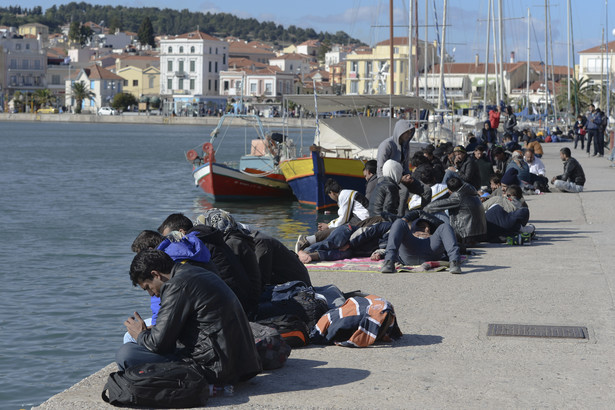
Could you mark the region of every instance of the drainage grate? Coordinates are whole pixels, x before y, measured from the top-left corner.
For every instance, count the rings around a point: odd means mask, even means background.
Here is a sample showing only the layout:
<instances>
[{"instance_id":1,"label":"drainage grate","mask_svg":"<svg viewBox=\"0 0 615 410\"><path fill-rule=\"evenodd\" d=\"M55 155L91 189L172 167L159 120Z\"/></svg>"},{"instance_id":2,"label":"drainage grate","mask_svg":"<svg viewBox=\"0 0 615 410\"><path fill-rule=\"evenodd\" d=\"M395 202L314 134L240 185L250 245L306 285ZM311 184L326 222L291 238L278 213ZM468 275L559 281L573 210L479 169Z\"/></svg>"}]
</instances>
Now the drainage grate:
<instances>
[{"instance_id":1,"label":"drainage grate","mask_svg":"<svg viewBox=\"0 0 615 410\"><path fill-rule=\"evenodd\" d=\"M505 324L488 324L487 336L508 336L527 337L550 338L562 338L585 339L589 339L589 334L586 327L568 326L555 326L533 325Z\"/></svg>"}]
</instances>

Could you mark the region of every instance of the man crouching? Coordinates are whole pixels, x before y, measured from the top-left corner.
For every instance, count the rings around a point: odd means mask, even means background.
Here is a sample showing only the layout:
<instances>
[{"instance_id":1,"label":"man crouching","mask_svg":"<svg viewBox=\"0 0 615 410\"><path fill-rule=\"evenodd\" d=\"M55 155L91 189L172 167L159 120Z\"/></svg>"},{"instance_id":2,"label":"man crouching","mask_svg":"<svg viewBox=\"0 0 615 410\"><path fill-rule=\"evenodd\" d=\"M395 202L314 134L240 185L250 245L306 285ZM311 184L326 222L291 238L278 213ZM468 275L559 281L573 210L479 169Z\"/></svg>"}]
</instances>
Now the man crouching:
<instances>
[{"instance_id":1,"label":"man crouching","mask_svg":"<svg viewBox=\"0 0 615 410\"><path fill-rule=\"evenodd\" d=\"M178 361L192 361L199 365L210 384L231 384L251 378L262 371L250 326L240 303L229 287L215 274L202 268L188 264L175 263L165 252L157 250L144 250L135 255L130 268L130 277L134 286L138 285L151 295L159 296L161 300L156 325L148 329L137 312L123 323L137 343L126 343L117 351L116 360L120 370L142 363Z\"/></svg>"}]
</instances>

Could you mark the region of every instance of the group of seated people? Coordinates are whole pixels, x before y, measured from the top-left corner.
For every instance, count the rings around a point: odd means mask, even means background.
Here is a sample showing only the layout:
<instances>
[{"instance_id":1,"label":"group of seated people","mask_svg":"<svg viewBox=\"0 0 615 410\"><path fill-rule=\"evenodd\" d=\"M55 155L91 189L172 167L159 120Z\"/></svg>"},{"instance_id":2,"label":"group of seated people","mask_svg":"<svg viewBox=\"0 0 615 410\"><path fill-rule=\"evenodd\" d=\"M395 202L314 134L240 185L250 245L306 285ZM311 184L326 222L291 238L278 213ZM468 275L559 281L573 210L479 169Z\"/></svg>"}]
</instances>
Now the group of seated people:
<instances>
[{"instance_id":1,"label":"group of seated people","mask_svg":"<svg viewBox=\"0 0 615 410\"><path fill-rule=\"evenodd\" d=\"M237 221L226 211L214 208L199 216L194 222L181 213L172 214L164 220L157 230L143 230L132 243L132 251L136 253L130 268L130 277L134 286L139 286L150 294L152 318L144 320L137 312L124 323L128 331L123 345L116 354L116 361L120 370L143 363L190 361L196 364L210 384L225 385L249 379L259 373L262 369L249 321L256 316L266 286L296 281L311 287L311 281L307 270L294 253L278 240Z\"/></svg>"},{"instance_id":2,"label":"group of seated people","mask_svg":"<svg viewBox=\"0 0 615 410\"><path fill-rule=\"evenodd\" d=\"M338 218L327 224L320 224L317 232L312 235L300 235L294 248L303 264L321 260L335 260L358 256L371 256L372 260L384 260L380 271L384 273L396 273L396 264L415 265L430 261L450 261L450 273L461 273L461 256L468 248L482 241L503 243L521 234L528 238L534 235L535 227L529 223L529 209L524 199L524 193L536 193L537 181L543 192L549 188L544 165L531 148L509 152L495 144L488 149L481 145L476 145L471 156L462 145L453 147L449 144L443 144L437 148L430 144L410 159L410 172L405 172L399 162L389 159L381 167L382 177L374 178L377 162L372 160L366 163L364 173L367 184L365 196L358 192L345 189L332 179L326 182L325 193L339 205ZM403 185L411 194L408 203L401 203L400 190Z\"/></svg>"}]
</instances>

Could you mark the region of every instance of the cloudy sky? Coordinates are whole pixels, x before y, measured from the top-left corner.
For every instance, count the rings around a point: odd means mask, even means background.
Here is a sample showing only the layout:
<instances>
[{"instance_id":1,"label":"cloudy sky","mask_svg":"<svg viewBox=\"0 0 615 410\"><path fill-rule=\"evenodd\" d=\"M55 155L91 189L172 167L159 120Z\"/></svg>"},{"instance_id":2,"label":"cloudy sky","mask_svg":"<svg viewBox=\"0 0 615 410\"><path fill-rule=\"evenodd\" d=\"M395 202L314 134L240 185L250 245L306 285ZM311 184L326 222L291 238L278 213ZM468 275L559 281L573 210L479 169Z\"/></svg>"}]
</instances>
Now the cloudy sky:
<instances>
[{"instance_id":1,"label":"cloudy sky","mask_svg":"<svg viewBox=\"0 0 615 410\"><path fill-rule=\"evenodd\" d=\"M253 17L260 21L272 21L287 27L291 25L334 33L340 30L371 45L389 38L389 1L379 0L313 0L305 2L266 0L201 1L185 0L164 1L160 0L90 0L90 4L121 5L128 7L150 7L182 9L205 12L226 12L242 17ZM481 62L485 60L488 0L448 1L446 44L448 52L459 62L471 62L478 53ZM531 60L543 60L545 47L545 9L543 0L501 0L504 23L504 54L507 59L513 50L518 59L526 59L528 30L527 19L528 7L531 14L530 35ZM609 6L608 30L607 24L605 0L573 0L572 5L572 15L575 53L600 44L603 30L611 42L615 40L613 33L615 26L615 0ZM567 60L567 0L550 0L550 32L555 63L565 65ZM425 4L428 3L428 35L430 42L436 38L436 17L442 35L443 13L443 0L418 0L419 38L424 40ZM394 0L395 36L407 36L408 28L409 1ZM28 8L39 5L45 7L69 3L69 1L29 0L2 0L4 4L17 4ZM496 6L495 13L497 19L497 0L493 0Z\"/></svg>"}]
</instances>

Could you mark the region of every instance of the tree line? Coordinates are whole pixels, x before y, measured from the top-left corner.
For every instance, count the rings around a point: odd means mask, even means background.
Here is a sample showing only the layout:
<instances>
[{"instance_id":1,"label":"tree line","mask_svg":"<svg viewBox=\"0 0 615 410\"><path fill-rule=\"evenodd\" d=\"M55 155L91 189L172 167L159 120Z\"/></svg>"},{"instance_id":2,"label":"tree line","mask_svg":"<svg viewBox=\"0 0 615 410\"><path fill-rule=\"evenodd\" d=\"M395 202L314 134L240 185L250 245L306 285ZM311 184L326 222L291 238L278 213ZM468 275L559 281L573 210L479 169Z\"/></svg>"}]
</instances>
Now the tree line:
<instances>
[{"instance_id":1,"label":"tree line","mask_svg":"<svg viewBox=\"0 0 615 410\"><path fill-rule=\"evenodd\" d=\"M30 23L40 23L48 26L51 33L60 32L60 27L71 22L83 23L90 21L109 28L112 32L117 30L137 32L145 18L149 18L155 35L178 35L198 29L206 33L219 37L234 36L248 41L255 40L267 42L280 46L300 43L307 40L326 41L331 44L363 44L360 40L352 38L342 30L333 34L326 32L317 32L310 28L305 29L291 25L285 28L270 21L260 22L253 18L240 18L228 13L212 13L192 12L186 9L179 11L166 8L162 9L151 7L137 8L133 7L92 5L85 2L72 2L68 4L48 7L43 13L41 6L37 6L30 9L19 6L0 7L0 25L15 26Z\"/></svg>"}]
</instances>

